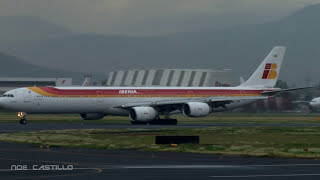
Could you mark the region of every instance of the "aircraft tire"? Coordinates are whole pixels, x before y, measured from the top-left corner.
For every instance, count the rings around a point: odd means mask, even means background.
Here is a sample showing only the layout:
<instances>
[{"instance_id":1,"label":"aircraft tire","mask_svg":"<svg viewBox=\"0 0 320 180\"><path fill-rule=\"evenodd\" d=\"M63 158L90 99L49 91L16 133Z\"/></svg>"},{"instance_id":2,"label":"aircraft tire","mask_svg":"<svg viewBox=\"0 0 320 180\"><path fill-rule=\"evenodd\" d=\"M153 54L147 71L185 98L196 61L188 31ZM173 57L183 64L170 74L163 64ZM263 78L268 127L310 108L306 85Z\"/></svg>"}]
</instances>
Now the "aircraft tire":
<instances>
[{"instance_id":1,"label":"aircraft tire","mask_svg":"<svg viewBox=\"0 0 320 180\"><path fill-rule=\"evenodd\" d=\"M27 120L23 118L24 119L20 119L20 124L27 124Z\"/></svg>"},{"instance_id":2,"label":"aircraft tire","mask_svg":"<svg viewBox=\"0 0 320 180\"><path fill-rule=\"evenodd\" d=\"M170 119L169 122L170 125L177 125L178 122L177 119Z\"/></svg>"}]
</instances>

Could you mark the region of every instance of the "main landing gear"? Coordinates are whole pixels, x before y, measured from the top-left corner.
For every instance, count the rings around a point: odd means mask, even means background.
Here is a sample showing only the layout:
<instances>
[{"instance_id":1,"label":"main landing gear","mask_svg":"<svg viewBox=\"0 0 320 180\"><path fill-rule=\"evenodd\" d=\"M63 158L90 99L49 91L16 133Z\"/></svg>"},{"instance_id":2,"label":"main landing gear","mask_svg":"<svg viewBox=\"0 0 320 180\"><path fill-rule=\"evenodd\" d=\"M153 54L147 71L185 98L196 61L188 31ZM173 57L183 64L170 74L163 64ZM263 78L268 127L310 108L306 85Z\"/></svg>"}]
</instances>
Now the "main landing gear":
<instances>
[{"instance_id":1,"label":"main landing gear","mask_svg":"<svg viewBox=\"0 0 320 180\"><path fill-rule=\"evenodd\" d=\"M21 124L27 124L26 114L27 115L25 112L18 112L18 117L20 117L21 118L19 122Z\"/></svg>"},{"instance_id":2,"label":"main landing gear","mask_svg":"<svg viewBox=\"0 0 320 180\"><path fill-rule=\"evenodd\" d=\"M177 125L177 119L171 119L167 118L169 119L155 119L151 121L146 122L138 121L131 121L131 124L134 125L144 125L148 124L153 125Z\"/></svg>"}]
</instances>

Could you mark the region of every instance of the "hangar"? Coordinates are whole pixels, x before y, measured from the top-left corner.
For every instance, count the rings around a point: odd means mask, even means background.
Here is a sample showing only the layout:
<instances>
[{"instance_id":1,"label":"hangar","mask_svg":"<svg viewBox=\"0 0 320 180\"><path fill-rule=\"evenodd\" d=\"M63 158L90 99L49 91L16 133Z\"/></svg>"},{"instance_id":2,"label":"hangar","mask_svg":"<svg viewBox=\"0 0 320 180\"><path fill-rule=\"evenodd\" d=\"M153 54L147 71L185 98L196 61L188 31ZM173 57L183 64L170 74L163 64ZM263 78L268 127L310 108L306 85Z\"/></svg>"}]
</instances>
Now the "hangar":
<instances>
[{"instance_id":1,"label":"hangar","mask_svg":"<svg viewBox=\"0 0 320 180\"><path fill-rule=\"evenodd\" d=\"M169 86L192 87L203 87L226 86L230 86L232 83L232 70L230 69L215 70L211 69L148 69L146 70L125 70L113 71L109 73L108 78L106 85L109 86Z\"/></svg>"}]
</instances>

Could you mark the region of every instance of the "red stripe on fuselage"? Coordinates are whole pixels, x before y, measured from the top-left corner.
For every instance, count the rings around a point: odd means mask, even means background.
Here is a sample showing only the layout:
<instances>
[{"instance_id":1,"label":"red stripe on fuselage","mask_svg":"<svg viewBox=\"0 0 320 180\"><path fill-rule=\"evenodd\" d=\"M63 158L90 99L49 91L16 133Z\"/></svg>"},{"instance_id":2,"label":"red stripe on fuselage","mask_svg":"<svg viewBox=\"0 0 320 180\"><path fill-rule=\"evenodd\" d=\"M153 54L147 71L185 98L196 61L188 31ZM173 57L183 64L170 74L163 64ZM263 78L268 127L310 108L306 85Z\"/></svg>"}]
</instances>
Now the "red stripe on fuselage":
<instances>
[{"instance_id":1,"label":"red stripe on fuselage","mask_svg":"<svg viewBox=\"0 0 320 180\"><path fill-rule=\"evenodd\" d=\"M131 95L151 95L149 96L155 95L153 96L160 95L175 95L179 96L184 95L200 95L198 96L204 95L202 96L211 95L232 95L243 94L241 95L250 94L258 94L264 90L243 90L221 89L136 89L132 88L132 90L134 90L138 93L119 93L120 90L129 90L127 89L59 89L52 87L37 87L46 92L57 95L66 96L70 95L79 96L97 95L97 92L102 93L101 95L122 95L126 96Z\"/></svg>"}]
</instances>

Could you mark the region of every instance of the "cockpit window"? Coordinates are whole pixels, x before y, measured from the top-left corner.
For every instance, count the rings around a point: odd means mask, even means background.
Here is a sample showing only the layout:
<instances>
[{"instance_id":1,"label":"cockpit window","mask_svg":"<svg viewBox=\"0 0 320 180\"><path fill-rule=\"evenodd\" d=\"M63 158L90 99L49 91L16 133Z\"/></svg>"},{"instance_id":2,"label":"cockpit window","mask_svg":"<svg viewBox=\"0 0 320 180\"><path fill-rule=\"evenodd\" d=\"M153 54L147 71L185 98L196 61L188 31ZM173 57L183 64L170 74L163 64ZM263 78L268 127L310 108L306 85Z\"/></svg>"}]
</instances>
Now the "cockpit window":
<instances>
[{"instance_id":1,"label":"cockpit window","mask_svg":"<svg viewBox=\"0 0 320 180\"><path fill-rule=\"evenodd\" d=\"M2 97L14 97L14 95L10 94L6 94L2 95Z\"/></svg>"}]
</instances>

